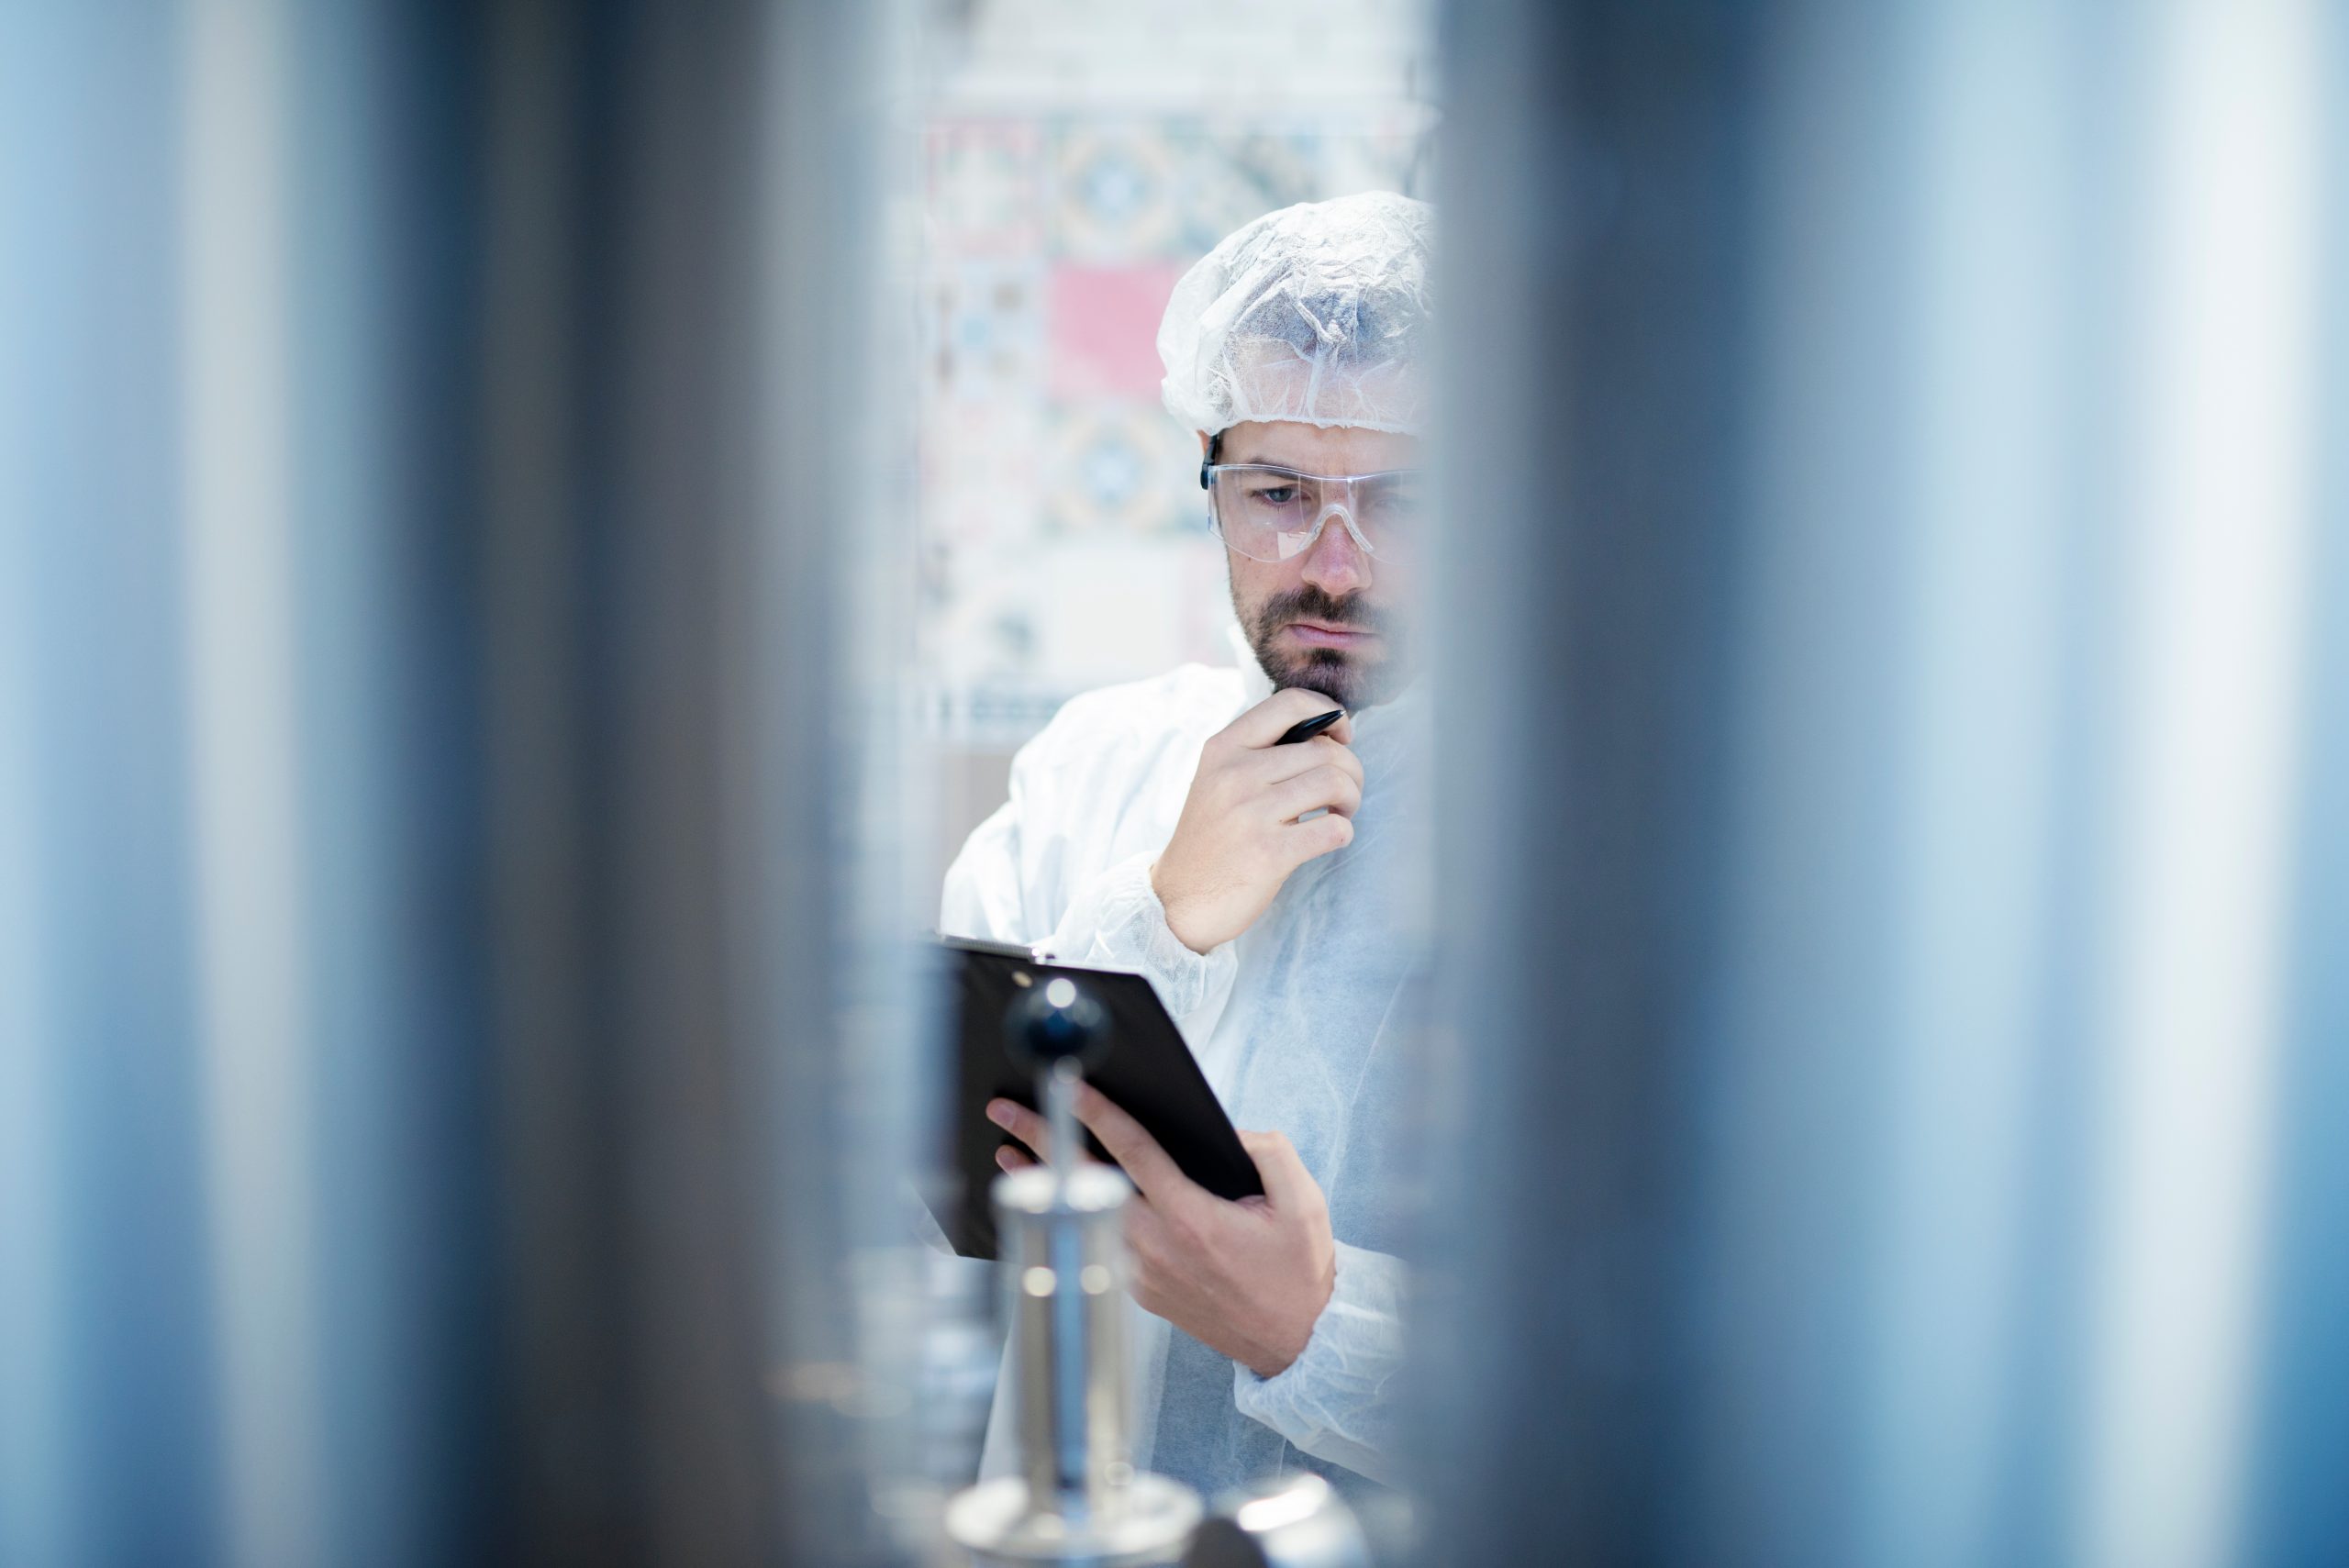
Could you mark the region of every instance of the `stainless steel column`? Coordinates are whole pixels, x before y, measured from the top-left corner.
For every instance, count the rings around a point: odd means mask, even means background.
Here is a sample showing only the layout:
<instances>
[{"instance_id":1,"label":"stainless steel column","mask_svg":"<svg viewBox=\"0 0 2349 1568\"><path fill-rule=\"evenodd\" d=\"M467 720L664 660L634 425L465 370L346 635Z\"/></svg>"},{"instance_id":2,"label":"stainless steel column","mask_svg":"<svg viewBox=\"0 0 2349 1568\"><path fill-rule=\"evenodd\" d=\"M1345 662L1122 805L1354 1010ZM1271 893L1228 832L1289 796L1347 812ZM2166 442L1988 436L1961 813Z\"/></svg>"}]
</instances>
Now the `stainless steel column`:
<instances>
[{"instance_id":1,"label":"stainless steel column","mask_svg":"<svg viewBox=\"0 0 2349 1568\"><path fill-rule=\"evenodd\" d=\"M1484 0L1448 8L1442 41L1449 117L1440 165L1448 370L1442 494L1453 542L1444 560L1434 1062L1453 1121L1437 1161L1437 1215L1419 1302L1430 1561L1468 1564L1671 1562L1687 1449L1683 1394L1694 1377L1688 1302L1698 1036L1726 715L1723 609L1734 549L1744 322L1738 284L1747 197L1742 173L1760 6Z\"/></svg>"},{"instance_id":2,"label":"stainless steel column","mask_svg":"<svg viewBox=\"0 0 2349 1568\"><path fill-rule=\"evenodd\" d=\"M1431 1557L1456 1562L2187 1563L2320 1558L2341 1532L2338 1473L2339 1334L2340 1164L2306 1119L2338 1082L2340 569L2341 289L2341 17L2307 0L1866 4L1464 0L1448 13L1443 181L1451 369L1437 1056L1452 1114L1423 1299Z\"/></svg>"},{"instance_id":3,"label":"stainless steel column","mask_svg":"<svg viewBox=\"0 0 2349 1568\"><path fill-rule=\"evenodd\" d=\"M863 1563L896 1555L895 1522L879 1507L890 1407L874 1389L864 1266L907 1159L914 987L905 966L923 910L899 908L868 805L896 715L866 651L896 628L872 561L908 561L870 393L881 361L883 7L780 2L580 7L510 0L493 12L487 88L495 133L489 310L492 740L498 836L499 1019L517 1236L512 1347L519 1362L514 1561Z\"/></svg>"}]
</instances>

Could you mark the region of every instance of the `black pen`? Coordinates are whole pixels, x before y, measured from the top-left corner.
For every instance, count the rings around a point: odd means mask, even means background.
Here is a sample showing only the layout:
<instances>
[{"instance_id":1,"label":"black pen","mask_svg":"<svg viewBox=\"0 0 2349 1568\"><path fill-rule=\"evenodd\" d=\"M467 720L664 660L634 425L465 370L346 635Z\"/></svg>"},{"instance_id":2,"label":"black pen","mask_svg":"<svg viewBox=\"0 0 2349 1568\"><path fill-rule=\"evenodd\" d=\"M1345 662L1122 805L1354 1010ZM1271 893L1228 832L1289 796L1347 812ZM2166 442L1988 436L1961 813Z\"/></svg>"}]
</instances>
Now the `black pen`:
<instances>
[{"instance_id":1,"label":"black pen","mask_svg":"<svg viewBox=\"0 0 2349 1568\"><path fill-rule=\"evenodd\" d=\"M1346 716L1343 708L1334 708L1330 711L1302 721L1287 729L1274 744L1280 745L1300 743L1319 734Z\"/></svg>"}]
</instances>

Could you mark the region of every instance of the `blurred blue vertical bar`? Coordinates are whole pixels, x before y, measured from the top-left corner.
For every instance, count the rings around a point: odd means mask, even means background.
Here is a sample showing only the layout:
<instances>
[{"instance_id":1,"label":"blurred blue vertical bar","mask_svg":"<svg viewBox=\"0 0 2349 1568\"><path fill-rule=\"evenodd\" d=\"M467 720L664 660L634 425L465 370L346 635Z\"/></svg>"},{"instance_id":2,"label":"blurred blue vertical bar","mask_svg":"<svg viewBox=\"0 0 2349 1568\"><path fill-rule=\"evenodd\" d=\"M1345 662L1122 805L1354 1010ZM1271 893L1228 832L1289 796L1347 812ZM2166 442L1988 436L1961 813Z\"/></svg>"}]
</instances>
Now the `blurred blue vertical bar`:
<instances>
[{"instance_id":1,"label":"blurred blue vertical bar","mask_svg":"<svg viewBox=\"0 0 2349 1568\"><path fill-rule=\"evenodd\" d=\"M1903 715L1914 670L1918 550L1905 473L1920 442L1913 369L1923 332L1910 304L1919 264L1916 105L1928 79L1915 8L1820 0L1767 6L1755 14L1756 108L1748 141L1755 214L1727 287L1751 292L1753 357L1721 369L1749 425L1744 470L1722 499L1741 523L1724 556L1731 654L1720 717L1727 756L1715 946L1677 977L1705 1014L1684 1092L1703 1129L1691 1142L1699 1246L1682 1279L1690 1317L1687 1504L1674 1547L1684 1562L1828 1564L1850 1561L1864 1497L1853 1481L1869 1458L1869 1290L1891 1146L1880 1114L1898 1068L1887 1050L1901 1011ZM1687 657L1662 641L1643 653L1668 665Z\"/></svg>"},{"instance_id":2,"label":"blurred blue vertical bar","mask_svg":"<svg viewBox=\"0 0 2349 1568\"><path fill-rule=\"evenodd\" d=\"M0 1560L44 1565L65 1563L71 1538L61 1484L67 1382L63 1360L62 1242L51 1083L59 1071L46 1018L50 1003L40 906L41 801L38 621L35 445L33 292L43 272L31 237L45 217L41 172L26 154L46 98L38 84L55 86L61 69L56 40L37 31L33 7L19 2L0 7Z\"/></svg>"},{"instance_id":3,"label":"blurred blue vertical bar","mask_svg":"<svg viewBox=\"0 0 2349 1568\"><path fill-rule=\"evenodd\" d=\"M30 318L26 305L37 269L28 234L39 213L35 170L22 152L39 97L33 83L56 70L35 35L26 5L0 6L0 1560L46 1565L66 1562L66 1529L59 1481L63 1388L56 1152L50 1120L51 1064L39 892L39 780L31 761L39 755L34 532Z\"/></svg>"},{"instance_id":4,"label":"blurred blue vertical bar","mask_svg":"<svg viewBox=\"0 0 2349 1568\"><path fill-rule=\"evenodd\" d=\"M1443 18L1444 80L1454 91L1441 172L1448 331L1442 494L1457 543L1441 558L1442 706L1433 1048L1454 1122L1434 1164L1441 1231L1429 1239L1419 1312L1432 1561L1493 1563L1665 1562L1697 1546L1694 1399L1725 1370L1698 1360L1698 1181L1710 1140L1699 1106L1718 1079L1704 1043L1722 892L1718 873L1731 677L1728 622L1752 417L1739 398L1755 345L1743 266L1754 211L1751 156L1769 6L1491 0L1453 7Z\"/></svg>"},{"instance_id":5,"label":"blurred blue vertical bar","mask_svg":"<svg viewBox=\"0 0 2349 1568\"><path fill-rule=\"evenodd\" d=\"M933 988L913 940L930 912L907 807L919 794L905 781L909 710L900 684L911 650L912 489L897 366L907 363L891 233L907 188L904 150L887 139L900 104L904 6L780 0L763 17L758 292L744 328L757 331L757 524L742 560L758 596L742 644L764 695L746 725L745 841L757 846L744 911L762 941L741 996L760 1050L763 1323L780 1479L772 1499L783 1562L850 1565L910 1561L925 1550L922 1504L907 1513L912 1350L921 1259L903 1246L903 1173L918 1167L918 1082L936 1068L935 1041L923 1034Z\"/></svg>"},{"instance_id":6,"label":"blurred blue vertical bar","mask_svg":"<svg viewBox=\"0 0 2349 1568\"><path fill-rule=\"evenodd\" d=\"M1731 814L1708 1108L1706 1262L1693 1286L1708 1324L1692 1554L1698 1561L1946 1563L2060 1560L2068 1550L2069 1504L2034 1512L2033 1486L2065 1487L2061 1396L2072 1309L2068 1188L2079 1124L2065 1113L2061 983L2089 951L2058 915L2086 865L2065 842L2067 802L2094 775L2096 725L2074 702L2093 661L2099 560L2086 477L2095 472L2100 193L2099 60L2084 6L1978 5L1856 7L1830 1L1776 7L1768 44L1753 267L1762 339L1753 383L1756 460L1740 559Z\"/></svg>"},{"instance_id":7,"label":"blurred blue vertical bar","mask_svg":"<svg viewBox=\"0 0 2349 1568\"><path fill-rule=\"evenodd\" d=\"M473 473L476 201L470 151L478 132L477 22L463 6L344 0L290 9L286 40L293 465L304 840L301 893L312 987L321 1467L320 1556L341 1565L460 1562L483 1550L498 1430L492 1251L491 1064L483 1012L485 932L481 851Z\"/></svg>"},{"instance_id":8,"label":"blurred blue vertical bar","mask_svg":"<svg viewBox=\"0 0 2349 1568\"><path fill-rule=\"evenodd\" d=\"M2097 1156L2093 1110L2103 1089L2097 1073L2102 918L2116 847L2107 828L2117 768L2118 630L2124 612L2120 572L2135 528L2128 516L2126 383L2132 327L2129 306L2139 258L2128 234L2145 172L2131 153L2141 132L2144 48L2137 7L2079 0L2006 22L2029 39L2037 63L2054 72L2054 142L2028 149L2010 141L2017 179L2054 204L2039 211L2045 263L2063 271L2024 281L2039 306L2054 310L2038 373L2052 379L2054 458L2041 501L2051 535L2036 565L2051 573L2061 623L2035 698L2048 721L2045 817L2035 909L2016 911L2036 950L2040 995L2023 1098L1997 1152L2015 1168L1972 1165L1986 1183L2013 1182L2023 1196L2009 1249L1996 1261L2014 1271L2002 1330L2008 1358L1995 1373L1998 1476L1980 1499L1989 1513L1965 1527L1984 1560L2054 1568L2074 1562L2086 1376L2088 1174ZM1944 10L1943 27L1965 27L1965 6ZM2000 616L1980 628L1983 641L2005 633Z\"/></svg>"},{"instance_id":9,"label":"blurred blue vertical bar","mask_svg":"<svg viewBox=\"0 0 2349 1568\"><path fill-rule=\"evenodd\" d=\"M766 852L755 895L775 934L751 1002L765 1033L770 1131L763 1166L779 1204L768 1233L768 1350L786 1373L779 1414L788 1484L780 1496L792 1560L841 1563L907 1561L929 1550L915 1434L926 1413L914 1408L931 1251L907 1232L905 1173L922 1165L930 1098L946 1077L935 1020L946 988L923 932L936 912L923 829L934 772L919 747L905 673L914 666L918 546L912 449L911 318L904 315L914 154L908 104L911 6L891 0L857 7L789 0L769 7L763 137L762 445L756 655L781 699L762 705L752 800Z\"/></svg>"},{"instance_id":10,"label":"blurred blue vertical bar","mask_svg":"<svg viewBox=\"0 0 2349 1568\"><path fill-rule=\"evenodd\" d=\"M184 6L179 162L181 468L189 740L184 782L190 823L206 1198L227 1554L255 1568L295 1568L325 1551L317 1253L317 994L302 869L309 820L296 708L305 670L296 620L294 376L290 295L295 280L289 8L279 0L188 0Z\"/></svg>"},{"instance_id":11,"label":"blurred blue vertical bar","mask_svg":"<svg viewBox=\"0 0 2349 1568\"><path fill-rule=\"evenodd\" d=\"M1475 543L1449 553L1443 1007L1464 1089L1429 1299L1438 1554L1464 1561L2222 1564L2286 1540L2323 1561L2340 1514L2310 1504L2340 1450L2340 753L2341 107L2315 87L2320 6L2260 3L1530 6L1491 0L1453 11L1447 238L1458 277L1448 495ZM2309 465L2327 450L2326 534L2310 539ZM2332 215L2324 256L2312 253L2320 151ZM2262 1355L2270 1367L2263 1470L2253 1444Z\"/></svg>"},{"instance_id":12,"label":"blurred blue vertical bar","mask_svg":"<svg viewBox=\"0 0 2349 1568\"><path fill-rule=\"evenodd\" d=\"M465 344L462 32L406 6L296 7L229 0L177 6L0 5L0 1562L456 1562L478 1537L490 1415L476 940L470 646L464 633Z\"/></svg>"},{"instance_id":13,"label":"blurred blue vertical bar","mask_svg":"<svg viewBox=\"0 0 2349 1568\"><path fill-rule=\"evenodd\" d=\"M295 703L305 784L300 895L313 978L317 1301L320 1362L318 1554L340 1563L415 1562L441 1519L437 1477L417 1461L417 1407L432 1398L435 1369L417 1342L429 1329L414 1227L446 1174L413 1129L419 1082L448 1049L444 1038L419 1025L438 987L417 984L413 937L399 917L395 891L415 851L402 844L400 802L429 788L436 769L403 736L401 623L410 594L401 547L415 476L399 460L395 332L429 333L426 323L399 320L388 277L402 260L401 231L435 227L441 215L404 204L391 179L394 139L413 134L397 95L397 32L377 6L342 4L290 9L284 47L289 206L289 373L299 393L290 415L297 462L290 479L298 534L295 630L303 671Z\"/></svg>"},{"instance_id":14,"label":"blurred blue vertical bar","mask_svg":"<svg viewBox=\"0 0 2349 1568\"><path fill-rule=\"evenodd\" d=\"M2031 1448L2024 1411L2038 1340L2062 1318L2034 1310L2032 1220L2054 1184L2036 1146L2034 1110L2056 1042L2050 1000L2065 940L2057 920L2061 800L2084 738L2065 726L2086 595L2070 570L2085 529L2078 477L2088 469L2087 316L2096 181L2087 130L2096 108L2084 6L2063 0L1990 0L1910 7L1916 88L1886 137L1912 169L1898 219L1915 236L1902 282L1912 382L1892 509L1851 519L1863 530L1904 527L1913 539L1893 645L1907 695L1894 706L1884 742L1898 770L1888 970L1893 1002L1880 1042L1887 1085L1882 1133L1863 1158L1882 1167L1866 1214L1874 1266L1859 1303L1865 1313L1853 1560L1927 1567L2021 1560L2043 1548L2043 1531L2022 1522L2015 1451Z\"/></svg>"},{"instance_id":15,"label":"blurred blue vertical bar","mask_svg":"<svg viewBox=\"0 0 2349 1568\"><path fill-rule=\"evenodd\" d=\"M0 1L0 1561L28 1563L725 1560L784 1540L808 1561L897 1549L869 1499L852 1251L885 1191L907 999L895 947L858 981L868 1056L842 1064L829 944L861 868L836 858L847 781L886 772L888 753L851 763L870 695L843 679L838 517L871 497L824 489L844 450L874 450L833 367L864 352L877 194L865 144L881 84L856 15L830 7L504 6L497 48L471 6L195 0L170 8ZM513 210L492 239L475 157L486 147ZM791 462L768 472L772 387L787 388ZM491 990L528 1046L488 1038ZM890 924L885 893L856 917L868 936ZM785 361L761 332L779 298Z\"/></svg>"},{"instance_id":16,"label":"blurred blue vertical bar","mask_svg":"<svg viewBox=\"0 0 2349 1568\"><path fill-rule=\"evenodd\" d=\"M2331 439L2317 408L2324 275L2320 265L2321 6L2310 0L2169 0L2141 10L2141 97L2130 156L2139 183L2126 227L2126 354L2111 391L2126 423L2113 451L2127 532L2107 568L2117 586L2110 789L2101 806L2108 866L2093 910L2092 1096L2080 1134L2094 1149L2087 1165L2078 1457L2072 1557L2112 1568L2240 1562L2252 1473L2268 1239L2278 1197L2273 1151L2290 1087L2285 1056L2301 762L2305 749L2318 451Z\"/></svg>"},{"instance_id":17,"label":"blurred blue vertical bar","mask_svg":"<svg viewBox=\"0 0 2349 1568\"><path fill-rule=\"evenodd\" d=\"M2344 1107L2349 1107L2349 13L2336 5L2322 13L2323 220L2319 275L2327 281L2321 299L2321 469L2314 567L2309 585L2312 641L2305 709L2308 735L2299 795L2299 844L2294 873L2296 926L2276 1183L2279 1199L2272 1240L2263 1396L2245 1561L2282 1568L2324 1568L2349 1561L2349 1140L2343 1140Z\"/></svg>"},{"instance_id":18,"label":"blurred blue vertical bar","mask_svg":"<svg viewBox=\"0 0 2349 1568\"><path fill-rule=\"evenodd\" d=\"M598 1282L619 1272L629 1163L610 1158L624 1127L612 1066L622 968L607 929L612 878L595 851L610 838L619 779L611 766L614 658L598 637L618 622L610 563L620 508L611 404L620 384L610 347L620 328L618 156L632 124L616 78L635 40L626 7L503 0L483 16L482 530L486 840L491 884L492 1019L499 1095L498 1146L504 1198L507 1415L516 1477L498 1544L518 1562L624 1562L634 1550L638 1496L629 1473L625 1296Z\"/></svg>"},{"instance_id":19,"label":"blurred blue vertical bar","mask_svg":"<svg viewBox=\"0 0 2349 1568\"><path fill-rule=\"evenodd\" d=\"M0 1560L15 1565L204 1563L218 1559L199 1084L192 1018L184 695L176 359L179 27L170 7L10 0L0 7L0 573L7 604L0 647Z\"/></svg>"}]
</instances>

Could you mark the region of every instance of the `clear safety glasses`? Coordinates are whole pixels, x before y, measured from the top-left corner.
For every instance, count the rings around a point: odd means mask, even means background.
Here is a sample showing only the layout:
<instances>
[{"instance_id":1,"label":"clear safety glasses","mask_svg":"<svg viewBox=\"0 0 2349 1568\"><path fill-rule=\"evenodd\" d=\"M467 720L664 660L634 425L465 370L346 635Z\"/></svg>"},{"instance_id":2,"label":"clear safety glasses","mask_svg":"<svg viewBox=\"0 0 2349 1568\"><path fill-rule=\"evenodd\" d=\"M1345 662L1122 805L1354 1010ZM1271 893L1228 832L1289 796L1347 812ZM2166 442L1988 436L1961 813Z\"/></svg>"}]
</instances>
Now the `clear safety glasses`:
<instances>
[{"instance_id":1,"label":"clear safety glasses","mask_svg":"<svg viewBox=\"0 0 2349 1568\"><path fill-rule=\"evenodd\" d=\"M1423 530L1423 486L1420 470L1409 469L1351 475L1314 475L1274 465L1203 463L1200 482L1208 490L1213 527L1230 549L1250 559L1269 563L1288 561L1310 550L1331 517L1339 519L1360 549L1378 562L1408 562L1420 551Z\"/></svg>"}]
</instances>

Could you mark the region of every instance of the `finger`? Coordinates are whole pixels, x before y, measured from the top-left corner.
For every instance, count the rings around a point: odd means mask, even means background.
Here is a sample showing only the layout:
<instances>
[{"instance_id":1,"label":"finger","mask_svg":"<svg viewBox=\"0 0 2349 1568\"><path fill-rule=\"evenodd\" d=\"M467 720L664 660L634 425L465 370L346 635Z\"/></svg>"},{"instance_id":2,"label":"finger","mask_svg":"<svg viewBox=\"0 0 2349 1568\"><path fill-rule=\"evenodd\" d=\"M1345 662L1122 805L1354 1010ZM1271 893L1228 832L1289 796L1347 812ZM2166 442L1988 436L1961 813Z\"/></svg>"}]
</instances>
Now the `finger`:
<instances>
[{"instance_id":1,"label":"finger","mask_svg":"<svg viewBox=\"0 0 2349 1568\"><path fill-rule=\"evenodd\" d=\"M1364 767L1356 752L1324 734L1295 746L1271 748L1254 754L1256 774L1266 787L1326 766L1333 766L1348 773L1359 785L1365 782Z\"/></svg>"},{"instance_id":2,"label":"finger","mask_svg":"<svg viewBox=\"0 0 2349 1568\"><path fill-rule=\"evenodd\" d=\"M1163 1316L1170 1305L1164 1297L1163 1286L1169 1278L1182 1276L1190 1272L1170 1226L1148 1203L1138 1195L1130 1200L1123 1212L1123 1231L1130 1265L1126 1281L1129 1296L1146 1311Z\"/></svg>"},{"instance_id":3,"label":"finger","mask_svg":"<svg viewBox=\"0 0 2349 1568\"><path fill-rule=\"evenodd\" d=\"M1241 1141L1255 1164L1268 1201L1275 1210L1297 1210L1324 1205L1324 1195L1289 1139L1279 1131L1242 1131L1238 1132Z\"/></svg>"},{"instance_id":4,"label":"finger","mask_svg":"<svg viewBox=\"0 0 2349 1568\"><path fill-rule=\"evenodd\" d=\"M995 1162L1003 1172L1011 1173L1035 1166L1037 1162L1021 1151L1007 1145L996 1150Z\"/></svg>"},{"instance_id":5,"label":"finger","mask_svg":"<svg viewBox=\"0 0 2349 1568\"><path fill-rule=\"evenodd\" d=\"M1078 1118L1091 1130L1143 1195L1160 1203L1182 1201L1186 1189L1197 1190L1163 1149L1139 1123L1088 1084L1079 1087L1076 1104Z\"/></svg>"},{"instance_id":6,"label":"finger","mask_svg":"<svg viewBox=\"0 0 2349 1568\"><path fill-rule=\"evenodd\" d=\"M1342 706L1320 693L1303 688L1284 688L1233 720L1217 738L1243 749L1272 748L1282 734L1299 723ZM1348 721L1341 718L1332 728L1348 728Z\"/></svg>"},{"instance_id":7,"label":"finger","mask_svg":"<svg viewBox=\"0 0 2349 1568\"><path fill-rule=\"evenodd\" d=\"M1353 818L1333 811L1308 821L1288 823L1278 829L1287 869L1291 871L1309 861L1349 846L1355 837Z\"/></svg>"},{"instance_id":8,"label":"finger","mask_svg":"<svg viewBox=\"0 0 2349 1568\"><path fill-rule=\"evenodd\" d=\"M1275 787L1272 793L1272 807L1276 817L1283 822L1293 822L1307 811L1324 808L1336 815L1351 817L1361 805L1363 791L1361 783L1337 766L1324 766L1308 772Z\"/></svg>"},{"instance_id":9,"label":"finger","mask_svg":"<svg viewBox=\"0 0 2349 1568\"><path fill-rule=\"evenodd\" d=\"M1050 1126L1046 1118L1012 1101L997 1099L989 1103L987 1114L991 1120L1025 1144L1034 1156L1033 1163L1048 1163L1052 1161ZM1081 1163L1097 1165L1102 1162L1086 1148L1080 1146L1076 1153Z\"/></svg>"},{"instance_id":10,"label":"finger","mask_svg":"<svg viewBox=\"0 0 2349 1568\"><path fill-rule=\"evenodd\" d=\"M1041 1116L1010 1100L998 1098L989 1102L985 1111L989 1119L1022 1143L1040 1160L1050 1160L1048 1122Z\"/></svg>"}]
</instances>

